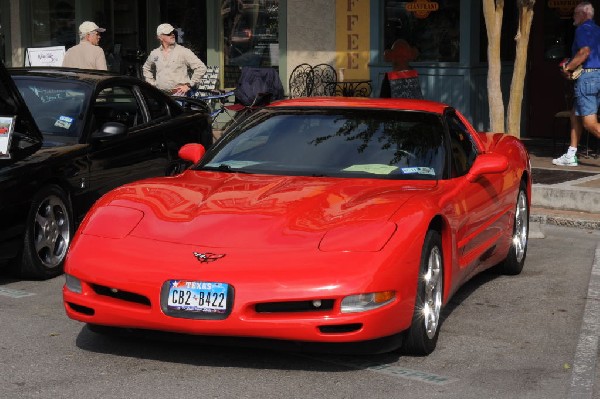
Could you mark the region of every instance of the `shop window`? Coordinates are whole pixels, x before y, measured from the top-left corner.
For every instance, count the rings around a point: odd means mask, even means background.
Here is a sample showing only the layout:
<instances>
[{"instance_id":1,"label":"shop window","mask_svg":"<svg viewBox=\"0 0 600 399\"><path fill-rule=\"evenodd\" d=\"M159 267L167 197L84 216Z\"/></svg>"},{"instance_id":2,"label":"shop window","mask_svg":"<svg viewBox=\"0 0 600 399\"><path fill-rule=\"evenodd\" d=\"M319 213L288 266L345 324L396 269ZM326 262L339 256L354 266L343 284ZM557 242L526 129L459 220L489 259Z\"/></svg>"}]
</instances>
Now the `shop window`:
<instances>
[{"instance_id":1,"label":"shop window","mask_svg":"<svg viewBox=\"0 0 600 399\"><path fill-rule=\"evenodd\" d=\"M232 87L236 86L238 74L234 73L243 66L262 67L277 67L279 63L279 27L278 23L279 15L279 0L221 0L221 11L224 34L224 43L225 87Z\"/></svg>"},{"instance_id":2,"label":"shop window","mask_svg":"<svg viewBox=\"0 0 600 399\"><path fill-rule=\"evenodd\" d=\"M77 33L77 27L75 21L75 0L33 0L31 6L32 20L32 27L31 31L32 41L32 47L42 47L58 45L64 45L68 48L74 45L78 42Z\"/></svg>"},{"instance_id":3,"label":"shop window","mask_svg":"<svg viewBox=\"0 0 600 399\"><path fill-rule=\"evenodd\" d=\"M170 23L175 29L177 43L189 48L195 54L206 64L207 56L207 34L206 30L207 20L206 9L207 7L204 1L192 0L161 0L161 23ZM154 41L149 47L149 51L153 48L158 47L159 41ZM155 32L156 26L150 28L151 31Z\"/></svg>"},{"instance_id":4,"label":"shop window","mask_svg":"<svg viewBox=\"0 0 600 399\"><path fill-rule=\"evenodd\" d=\"M560 60L571 56L571 46L573 42L575 29L572 16L577 2L575 2L568 7L566 6L560 7L554 4L545 4L544 17L544 58L547 60Z\"/></svg>"},{"instance_id":5,"label":"shop window","mask_svg":"<svg viewBox=\"0 0 600 399\"><path fill-rule=\"evenodd\" d=\"M419 55L415 61L425 62L429 61L444 62L459 62L460 24L460 0L433 1L433 0L406 1L384 0L384 48L389 50L396 39L404 39L412 46L419 50Z\"/></svg>"},{"instance_id":6,"label":"shop window","mask_svg":"<svg viewBox=\"0 0 600 399\"><path fill-rule=\"evenodd\" d=\"M504 4L503 18L500 42L500 51L501 61L514 61L516 54L516 47L514 38L518 29L518 10L515 1L506 1ZM488 41L485 20L483 13L483 7L481 7L480 16L480 48L479 50L481 62L487 62L488 48Z\"/></svg>"}]
</instances>

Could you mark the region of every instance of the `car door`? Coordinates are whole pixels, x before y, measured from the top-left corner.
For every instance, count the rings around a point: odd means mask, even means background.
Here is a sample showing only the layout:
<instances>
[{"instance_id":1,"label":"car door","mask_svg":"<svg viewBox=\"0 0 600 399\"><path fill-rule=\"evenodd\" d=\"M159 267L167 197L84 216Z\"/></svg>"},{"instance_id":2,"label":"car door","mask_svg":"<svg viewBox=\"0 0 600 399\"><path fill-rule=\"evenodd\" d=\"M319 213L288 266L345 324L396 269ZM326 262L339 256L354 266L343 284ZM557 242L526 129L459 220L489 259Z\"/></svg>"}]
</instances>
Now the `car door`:
<instances>
[{"instance_id":1,"label":"car door","mask_svg":"<svg viewBox=\"0 0 600 399\"><path fill-rule=\"evenodd\" d=\"M475 266L493 253L495 239L507 225L508 221L506 212L503 185L504 180L501 174L484 176L471 183L464 178L479 155L477 147L472 138L472 133L453 110L446 112L446 119L449 133L451 153L451 176L461 188L455 192L454 199L455 208L461 215L457 232L457 242L459 247L460 267L465 268Z\"/></svg>"},{"instance_id":2,"label":"car door","mask_svg":"<svg viewBox=\"0 0 600 399\"><path fill-rule=\"evenodd\" d=\"M165 105L164 115L160 118L152 119L149 114L138 89L137 85L123 82L104 87L100 89L92 106L93 118L93 126L90 141L90 185L101 195L110 190L123 184L144 178L155 176L164 176L169 167L171 161L162 130L170 117ZM108 132L102 128L110 125L118 130L116 134Z\"/></svg>"},{"instance_id":3,"label":"car door","mask_svg":"<svg viewBox=\"0 0 600 399\"><path fill-rule=\"evenodd\" d=\"M0 59L0 127L2 131L0 137L0 260L14 257L19 249L20 239L26 216L29 209L28 187L36 183L26 179L28 166L25 159L40 149L43 138L30 112L8 72Z\"/></svg>"}]
</instances>

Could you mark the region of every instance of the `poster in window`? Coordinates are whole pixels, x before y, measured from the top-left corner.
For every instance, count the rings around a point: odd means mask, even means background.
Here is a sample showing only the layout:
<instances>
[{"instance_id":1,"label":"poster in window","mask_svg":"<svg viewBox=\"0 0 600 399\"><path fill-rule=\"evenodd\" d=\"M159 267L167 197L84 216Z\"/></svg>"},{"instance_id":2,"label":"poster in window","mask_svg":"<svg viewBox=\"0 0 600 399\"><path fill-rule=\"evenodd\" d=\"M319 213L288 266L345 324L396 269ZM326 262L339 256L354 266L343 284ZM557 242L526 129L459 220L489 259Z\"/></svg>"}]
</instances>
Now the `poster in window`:
<instances>
[{"instance_id":1,"label":"poster in window","mask_svg":"<svg viewBox=\"0 0 600 399\"><path fill-rule=\"evenodd\" d=\"M9 158L11 157L9 151L11 139L13 133L15 120L16 120L16 116L0 116L0 159Z\"/></svg>"}]
</instances>

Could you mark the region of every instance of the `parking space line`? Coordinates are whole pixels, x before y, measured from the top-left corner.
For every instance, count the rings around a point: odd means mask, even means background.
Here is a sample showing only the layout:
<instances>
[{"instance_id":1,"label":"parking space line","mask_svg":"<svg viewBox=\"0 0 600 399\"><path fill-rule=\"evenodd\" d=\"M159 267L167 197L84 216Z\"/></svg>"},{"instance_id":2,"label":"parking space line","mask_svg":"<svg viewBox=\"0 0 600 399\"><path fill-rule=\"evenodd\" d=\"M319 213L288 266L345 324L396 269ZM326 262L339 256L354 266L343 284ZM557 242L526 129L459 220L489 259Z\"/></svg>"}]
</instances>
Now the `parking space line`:
<instances>
[{"instance_id":1,"label":"parking space line","mask_svg":"<svg viewBox=\"0 0 600 399\"><path fill-rule=\"evenodd\" d=\"M0 295L9 297L14 298L20 298L34 295L36 294L32 293L21 290L10 289L5 287L0 287Z\"/></svg>"},{"instance_id":2,"label":"parking space line","mask_svg":"<svg viewBox=\"0 0 600 399\"><path fill-rule=\"evenodd\" d=\"M594 384L596 373L596 362L598 355L598 337L600 330L600 242L596 248L594 260L590 277L579 339L574 359L570 388L568 398L578 399L593 398L594 392Z\"/></svg>"}]
</instances>

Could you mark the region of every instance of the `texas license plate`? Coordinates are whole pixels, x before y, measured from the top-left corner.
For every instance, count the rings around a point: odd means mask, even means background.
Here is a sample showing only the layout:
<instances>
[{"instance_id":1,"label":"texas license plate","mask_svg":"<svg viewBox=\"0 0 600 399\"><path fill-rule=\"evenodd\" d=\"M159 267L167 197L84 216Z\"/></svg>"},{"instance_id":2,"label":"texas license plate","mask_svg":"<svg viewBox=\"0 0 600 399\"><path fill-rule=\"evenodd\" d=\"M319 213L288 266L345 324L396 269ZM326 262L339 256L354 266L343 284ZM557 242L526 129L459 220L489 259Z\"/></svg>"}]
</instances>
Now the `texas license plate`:
<instances>
[{"instance_id":1,"label":"texas license plate","mask_svg":"<svg viewBox=\"0 0 600 399\"><path fill-rule=\"evenodd\" d=\"M227 309L228 284L224 283L209 282L191 281L171 280L169 283L169 289L167 305L168 309L193 312L212 313L225 313Z\"/></svg>"}]
</instances>

